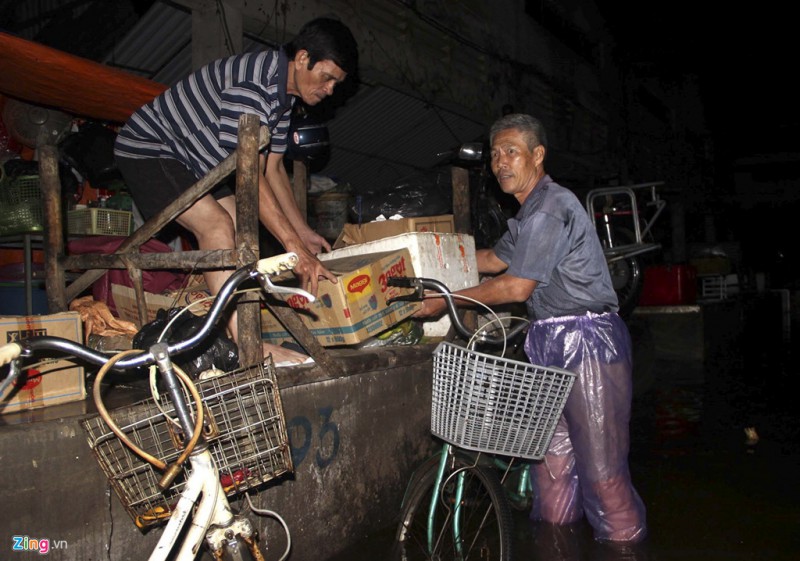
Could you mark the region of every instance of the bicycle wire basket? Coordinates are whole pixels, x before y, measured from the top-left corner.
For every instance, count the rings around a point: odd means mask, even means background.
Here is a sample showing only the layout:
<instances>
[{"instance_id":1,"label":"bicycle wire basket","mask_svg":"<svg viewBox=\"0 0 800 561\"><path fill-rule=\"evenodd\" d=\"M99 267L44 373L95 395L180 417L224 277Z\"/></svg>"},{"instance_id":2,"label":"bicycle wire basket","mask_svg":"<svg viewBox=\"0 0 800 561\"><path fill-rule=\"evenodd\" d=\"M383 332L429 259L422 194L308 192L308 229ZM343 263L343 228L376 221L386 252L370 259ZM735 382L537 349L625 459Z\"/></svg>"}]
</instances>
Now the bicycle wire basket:
<instances>
[{"instance_id":1,"label":"bicycle wire basket","mask_svg":"<svg viewBox=\"0 0 800 561\"><path fill-rule=\"evenodd\" d=\"M478 352L447 342L441 342L434 351L431 432L436 436L458 447L476 451L537 460L544 457L576 377L574 373L562 369L539 366Z\"/></svg>"},{"instance_id":2,"label":"bicycle wire basket","mask_svg":"<svg viewBox=\"0 0 800 561\"><path fill-rule=\"evenodd\" d=\"M197 382L197 386L204 403L204 436L219 472L221 485L228 496L233 496L293 470L284 417L273 364L271 358L259 364ZM153 466L131 451L110 429L101 416L95 415L82 421L92 451L114 490L137 526L141 529L166 521L170 516L186 483L186 476L191 467L187 461L184 472L168 489L161 491L156 485L162 474ZM111 416L121 429L137 446L169 464L180 455L185 437L174 422L166 419L152 399L110 411ZM166 413L174 418L174 407L167 397L163 406Z\"/></svg>"}]
</instances>

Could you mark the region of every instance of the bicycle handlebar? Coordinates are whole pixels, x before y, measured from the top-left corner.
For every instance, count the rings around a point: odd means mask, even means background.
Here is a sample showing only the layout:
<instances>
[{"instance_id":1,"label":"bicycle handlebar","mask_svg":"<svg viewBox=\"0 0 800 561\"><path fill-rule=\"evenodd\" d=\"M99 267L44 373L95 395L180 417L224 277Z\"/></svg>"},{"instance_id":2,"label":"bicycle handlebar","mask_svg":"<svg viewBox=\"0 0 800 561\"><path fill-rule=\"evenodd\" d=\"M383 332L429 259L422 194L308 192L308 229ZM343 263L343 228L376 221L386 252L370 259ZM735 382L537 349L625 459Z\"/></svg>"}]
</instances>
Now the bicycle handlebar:
<instances>
[{"instance_id":1,"label":"bicycle handlebar","mask_svg":"<svg viewBox=\"0 0 800 561\"><path fill-rule=\"evenodd\" d=\"M314 297L302 289L282 286L278 287L271 283L269 277L292 269L299 259L295 253L290 252L259 260L255 263L237 269L223 285L206 316L201 328L194 334L185 340L169 344L167 353L171 355L178 354L194 347L209 335L222 314L229 299L240 284L249 279L257 279L265 291L300 294L312 301ZM49 350L62 352L98 365L104 365L110 357L75 341L53 336L39 336L0 346L0 366L11 364L13 375L14 361L21 357L29 357L38 351ZM156 359L150 350L146 350L141 353L119 361L114 365L113 370L122 371L156 363ZM9 383L10 375L2 384L3 390Z\"/></svg>"},{"instance_id":2,"label":"bicycle handlebar","mask_svg":"<svg viewBox=\"0 0 800 561\"><path fill-rule=\"evenodd\" d=\"M494 337L480 331L474 332L466 327L458 314L454 296L448 287L442 282L435 279L419 277L389 277L386 283L390 286L415 289L414 293L390 299L387 303L391 304L395 301L422 301L425 297L425 290L437 291L445 301L448 314L457 333L466 340L476 339L477 341L491 345L501 346L521 332L527 327L527 323L521 323L511 329L506 331L504 336Z\"/></svg>"}]
</instances>

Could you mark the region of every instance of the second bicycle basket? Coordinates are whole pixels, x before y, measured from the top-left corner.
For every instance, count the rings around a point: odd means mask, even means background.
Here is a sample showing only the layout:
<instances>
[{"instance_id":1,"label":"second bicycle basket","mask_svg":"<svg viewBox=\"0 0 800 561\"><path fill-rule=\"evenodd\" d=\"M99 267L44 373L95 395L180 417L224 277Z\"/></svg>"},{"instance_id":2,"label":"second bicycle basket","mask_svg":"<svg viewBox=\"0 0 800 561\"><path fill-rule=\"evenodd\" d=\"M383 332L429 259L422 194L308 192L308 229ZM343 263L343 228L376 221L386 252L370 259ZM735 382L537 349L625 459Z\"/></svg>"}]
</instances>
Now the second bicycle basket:
<instances>
[{"instance_id":1,"label":"second bicycle basket","mask_svg":"<svg viewBox=\"0 0 800 561\"><path fill-rule=\"evenodd\" d=\"M575 379L575 374L562 369L534 365L478 352L447 342L441 342L434 351L431 432L446 441L459 447L471 450L537 460L543 458L547 450Z\"/></svg>"},{"instance_id":2,"label":"second bicycle basket","mask_svg":"<svg viewBox=\"0 0 800 561\"><path fill-rule=\"evenodd\" d=\"M197 382L197 386L204 403L204 436L218 470L224 491L230 496L254 487L293 470L284 417L273 364L270 359L262 363ZM131 451L110 429L99 415L84 419L83 425L96 458L122 503L140 530L164 521L169 518L185 485L185 477L179 476L168 490L161 491L157 484L162 474L153 466ZM111 411L111 416L122 430L137 446L167 463L174 461L180 454L185 439L172 420L168 420L152 399ZM162 407L167 415L174 418L174 408L168 399Z\"/></svg>"}]
</instances>

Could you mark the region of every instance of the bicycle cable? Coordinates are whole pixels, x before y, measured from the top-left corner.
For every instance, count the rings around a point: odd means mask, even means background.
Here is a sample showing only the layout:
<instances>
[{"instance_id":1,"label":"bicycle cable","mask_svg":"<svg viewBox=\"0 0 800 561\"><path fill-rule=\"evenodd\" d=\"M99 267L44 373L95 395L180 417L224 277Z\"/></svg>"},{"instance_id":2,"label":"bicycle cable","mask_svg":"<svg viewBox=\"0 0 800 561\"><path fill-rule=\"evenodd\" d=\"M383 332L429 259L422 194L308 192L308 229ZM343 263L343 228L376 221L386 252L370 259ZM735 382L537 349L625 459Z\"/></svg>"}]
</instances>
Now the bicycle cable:
<instances>
[{"instance_id":1,"label":"bicycle cable","mask_svg":"<svg viewBox=\"0 0 800 561\"><path fill-rule=\"evenodd\" d=\"M492 308L480 301L464 295L454 293L450 293L449 297L465 300L485 309L493 318L487 321L484 325L480 326L467 342L467 348L473 349L476 339L486 333L485 328L490 325L496 322L499 326L502 334L503 344L502 350L499 356L504 357L507 350L507 341L506 337L507 329L502 323L502 319L518 319L530 323L526 318L511 316L507 318L501 318ZM423 296L426 298L446 298L446 295L430 293Z\"/></svg>"},{"instance_id":2,"label":"bicycle cable","mask_svg":"<svg viewBox=\"0 0 800 561\"><path fill-rule=\"evenodd\" d=\"M203 414L202 399L197 388L188 375L177 365L173 365L176 375L185 385L197 405L197 412L195 425L192 436L186 446L173 465L169 470L167 463L144 451L130 440L111 417L102 401L101 383L106 374L110 371L114 364L126 356L136 353L140 353L143 351L136 349L121 351L109 359L99 370L93 385L93 398L99 414L114 434L137 455L161 471L173 471L184 463L198 442L202 432L203 422Z\"/></svg>"},{"instance_id":3,"label":"bicycle cable","mask_svg":"<svg viewBox=\"0 0 800 561\"><path fill-rule=\"evenodd\" d=\"M285 561L288 557L292 543L290 531L288 525L282 517L277 512L267 509L263 509L255 506L252 501L249 494L245 493L248 504L252 512L261 516L270 516L276 519L283 526L287 539L287 544L284 552L279 561Z\"/></svg>"}]
</instances>

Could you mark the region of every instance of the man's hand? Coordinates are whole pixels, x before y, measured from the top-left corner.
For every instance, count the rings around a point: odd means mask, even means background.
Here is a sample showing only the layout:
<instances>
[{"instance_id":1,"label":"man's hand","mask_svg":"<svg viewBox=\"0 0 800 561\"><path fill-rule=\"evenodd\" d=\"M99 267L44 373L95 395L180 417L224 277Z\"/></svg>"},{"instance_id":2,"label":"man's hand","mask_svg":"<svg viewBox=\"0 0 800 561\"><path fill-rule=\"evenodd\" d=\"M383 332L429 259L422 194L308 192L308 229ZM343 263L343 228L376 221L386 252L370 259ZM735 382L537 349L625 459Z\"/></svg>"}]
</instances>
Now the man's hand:
<instances>
[{"instance_id":1,"label":"man's hand","mask_svg":"<svg viewBox=\"0 0 800 561\"><path fill-rule=\"evenodd\" d=\"M300 286L315 296L317 296L320 277L329 280L335 284L339 281L336 276L330 271L313 255L306 250L295 250L298 256L298 262L293 269L294 274L300 279Z\"/></svg>"}]
</instances>

